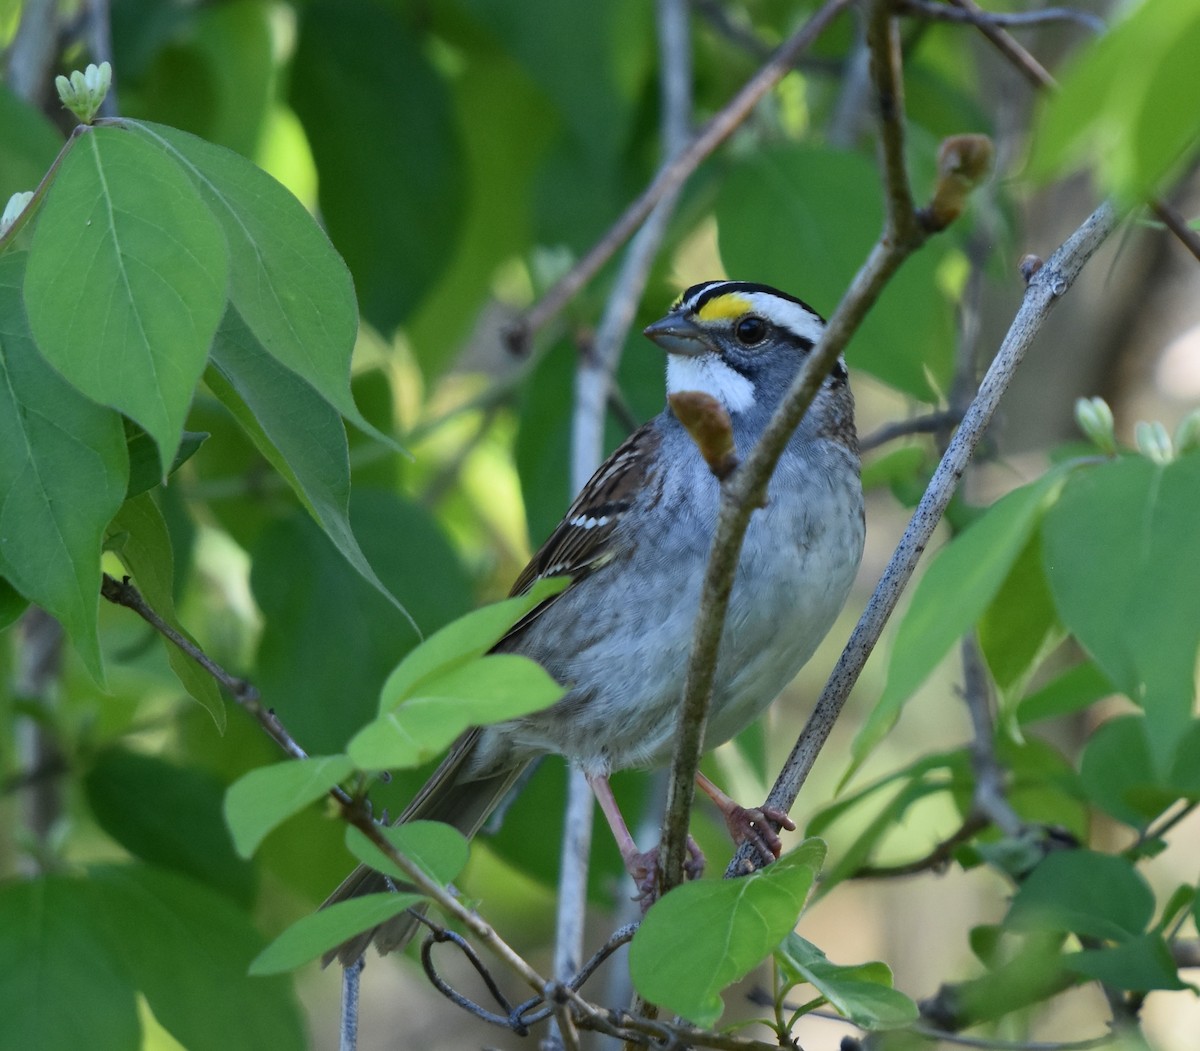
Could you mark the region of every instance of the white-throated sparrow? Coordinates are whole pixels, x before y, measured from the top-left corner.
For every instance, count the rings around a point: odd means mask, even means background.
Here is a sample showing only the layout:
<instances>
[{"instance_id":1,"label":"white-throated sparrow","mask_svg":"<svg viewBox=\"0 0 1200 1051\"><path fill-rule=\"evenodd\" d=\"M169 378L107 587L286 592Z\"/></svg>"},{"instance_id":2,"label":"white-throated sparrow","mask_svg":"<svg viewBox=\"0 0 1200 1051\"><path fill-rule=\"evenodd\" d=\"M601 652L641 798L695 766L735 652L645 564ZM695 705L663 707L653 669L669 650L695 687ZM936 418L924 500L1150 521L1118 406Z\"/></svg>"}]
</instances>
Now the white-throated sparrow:
<instances>
[{"instance_id":1,"label":"white-throated sparrow","mask_svg":"<svg viewBox=\"0 0 1200 1051\"><path fill-rule=\"evenodd\" d=\"M465 732L399 820L439 819L473 836L531 761L547 753L561 754L586 772L632 874L643 861L617 810L606 781L610 771L662 762L669 758L699 595L718 513L719 482L670 407L629 437L596 472L511 589L519 595L541 577L568 575L572 585L521 621L495 648L534 658L570 692L539 714ZM705 747L711 748L731 738L759 715L811 656L843 605L859 564L864 540L864 517L852 399L844 364L839 360L790 440L770 482L766 506L754 513L746 533L721 644ZM825 325L804 302L761 284L713 280L685 290L668 315L644 331L668 353L667 392L699 391L714 397L728 411L737 449L750 450ZM405 943L415 921L403 915L342 945L336 953L345 964L354 961L373 939L381 953ZM732 821L777 853L779 842L758 812L743 812L704 779L700 782ZM360 867L334 893L326 904L383 887L382 877Z\"/></svg>"}]
</instances>

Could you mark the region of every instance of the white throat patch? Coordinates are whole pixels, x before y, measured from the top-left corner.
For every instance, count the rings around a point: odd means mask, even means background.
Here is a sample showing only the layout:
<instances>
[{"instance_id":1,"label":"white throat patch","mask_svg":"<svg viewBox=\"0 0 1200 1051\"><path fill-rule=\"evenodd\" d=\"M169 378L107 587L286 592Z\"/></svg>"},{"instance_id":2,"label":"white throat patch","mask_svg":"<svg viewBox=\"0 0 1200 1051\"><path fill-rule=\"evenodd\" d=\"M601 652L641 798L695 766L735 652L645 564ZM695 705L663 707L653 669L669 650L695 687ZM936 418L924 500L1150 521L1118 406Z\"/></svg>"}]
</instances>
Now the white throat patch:
<instances>
[{"instance_id":1,"label":"white throat patch","mask_svg":"<svg viewBox=\"0 0 1200 1051\"><path fill-rule=\"evenodd\" d=\"M721 403L730 414L744 411L755 404L753 383L728 365L716 353L708 353L697 357L669 354L667 362L667 393L673 394L685 391L698 391L709 395Z\"/></svg>"}]
</instances>

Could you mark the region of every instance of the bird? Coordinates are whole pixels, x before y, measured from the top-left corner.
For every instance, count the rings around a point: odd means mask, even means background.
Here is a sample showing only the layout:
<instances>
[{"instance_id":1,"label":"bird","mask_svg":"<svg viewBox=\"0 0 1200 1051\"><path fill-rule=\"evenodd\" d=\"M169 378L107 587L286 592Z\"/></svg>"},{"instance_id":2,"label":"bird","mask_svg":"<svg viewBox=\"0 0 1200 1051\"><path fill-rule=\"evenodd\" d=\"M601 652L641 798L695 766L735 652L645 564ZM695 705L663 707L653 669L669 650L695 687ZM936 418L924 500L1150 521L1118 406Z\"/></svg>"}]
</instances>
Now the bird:
<instances>
[{"instance_id":1,"label":"bird","mask_svg":"<svg viewBox=\"0 0 1200 1051\"><path fill-rule=\"evenodd\" d=\"M443 820L472 837L503 801L532 762L547 754L559 754L583 771L611 828L629 871L644 892L651 886L652 852L639 852L607 784L610 772L665 763L670 758L701 587L717 521L721 483L669 402L662 412L630 435L596 471L512 586L518 596L540 579L566 575L569 585L518 622L492 651L525 655L540 663L568 692L545 711L466 731L397 821ZM757 719L812 655L845 604L861 558L866 530L853 402L845 363L839 357L786 446L768 486L766 502L749 519L718 654L705 749L724 743ZM808 303L762 283L713 279L687 288L664 316L643 333L666 352L667 396L698 391L724 409L737 451L751 450L826 326ZM778 857L780 844L770 820L794 828L782 812L741 808L701 774L696 783L715 800L735 835ZM346 942L326 956L351 965L373 940L381 954L404 946L418 921L403 914ZM387 887L385 878L361 866L334 891L325 905Z\"/></svg>"}]
</instances>

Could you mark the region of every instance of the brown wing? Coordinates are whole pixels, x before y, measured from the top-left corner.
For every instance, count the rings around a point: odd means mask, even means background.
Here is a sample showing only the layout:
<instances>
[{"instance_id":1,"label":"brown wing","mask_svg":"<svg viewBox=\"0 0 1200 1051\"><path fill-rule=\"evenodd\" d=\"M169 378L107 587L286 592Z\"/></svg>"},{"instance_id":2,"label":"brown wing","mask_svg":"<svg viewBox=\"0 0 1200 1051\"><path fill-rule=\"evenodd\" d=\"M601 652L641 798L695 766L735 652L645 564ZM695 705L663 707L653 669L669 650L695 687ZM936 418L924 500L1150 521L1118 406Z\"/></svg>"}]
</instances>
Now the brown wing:
<instances>
[{"instance_id":1,"label":"brown wing","mask_svg":"<svg viewBox=\"0 0 1200 1051\"><path fill-rule=\"evenodd\" d=\"M527 613L497 644L497 648L504 648L559 597L581 580L613 558L610 540L622 515L630 508L637 494L649 479L656 460L660 439L650 423L631 434L596 471L569 508L564 518L534 555L511 588L510 595L524 594L539 578L569 576L572 584Z\"/></svg>"}]
</instances>

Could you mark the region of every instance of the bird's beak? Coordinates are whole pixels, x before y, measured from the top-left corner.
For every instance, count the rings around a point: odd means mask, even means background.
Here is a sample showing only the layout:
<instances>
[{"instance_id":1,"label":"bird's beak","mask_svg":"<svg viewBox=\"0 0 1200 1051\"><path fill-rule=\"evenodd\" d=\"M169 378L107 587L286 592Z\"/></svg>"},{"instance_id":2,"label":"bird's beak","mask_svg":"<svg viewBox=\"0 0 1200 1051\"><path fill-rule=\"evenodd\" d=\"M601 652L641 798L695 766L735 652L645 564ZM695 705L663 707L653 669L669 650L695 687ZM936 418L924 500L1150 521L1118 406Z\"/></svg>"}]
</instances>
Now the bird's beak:
<instances>
[{"instance_id":1,"label":"bird's beak","mask_svg":"<svg viewBox=\"0 0 1200 1051\"><path fill-rule=\"evenodd\" d=\"M707 334L703 328L692 321L677 314L670 314L644 329L644 335L668 353L689 357L698 357L713 351L707 340Z\"/></svg>"}]
</instances>

